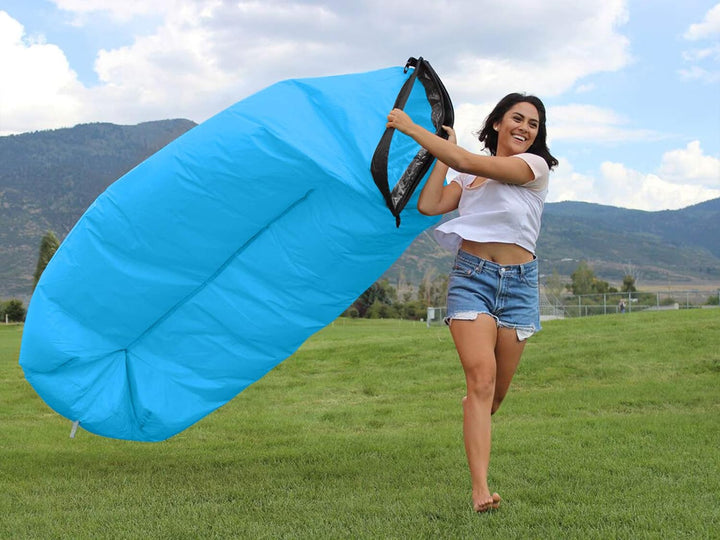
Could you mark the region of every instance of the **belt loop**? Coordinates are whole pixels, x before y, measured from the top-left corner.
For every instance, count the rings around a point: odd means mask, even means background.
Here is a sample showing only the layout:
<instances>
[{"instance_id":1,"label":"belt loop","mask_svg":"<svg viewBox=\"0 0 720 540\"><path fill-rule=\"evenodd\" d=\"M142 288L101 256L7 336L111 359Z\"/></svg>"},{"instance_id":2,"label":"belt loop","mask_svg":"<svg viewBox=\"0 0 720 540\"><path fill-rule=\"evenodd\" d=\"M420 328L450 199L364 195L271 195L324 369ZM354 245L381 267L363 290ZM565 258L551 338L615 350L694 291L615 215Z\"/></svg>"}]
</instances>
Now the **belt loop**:
<instances>
[{"instance_id":1,"label":"belt loop","mask_svg":"<svg viewBox=\"0 0 720 540\"><path fill-rule=\"evenodd\" d=\"M480 258L479 261L479 263L476 269L476 270L478 273L482 272L484 266L486 261L485 260L485 259Z\"/></svg>"}]
</instances>

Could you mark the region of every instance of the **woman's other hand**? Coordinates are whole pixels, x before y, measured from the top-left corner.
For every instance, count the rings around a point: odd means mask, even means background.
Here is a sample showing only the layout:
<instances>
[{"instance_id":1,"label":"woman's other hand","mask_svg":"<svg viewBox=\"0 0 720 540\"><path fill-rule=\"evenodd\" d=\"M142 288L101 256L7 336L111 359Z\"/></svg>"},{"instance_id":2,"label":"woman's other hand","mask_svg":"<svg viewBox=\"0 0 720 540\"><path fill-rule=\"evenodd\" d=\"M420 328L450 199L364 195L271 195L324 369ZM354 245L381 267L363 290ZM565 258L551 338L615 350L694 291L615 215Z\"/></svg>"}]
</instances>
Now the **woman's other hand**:
<instances>
[{"instance_id":1,"label":"woman's other hand","mask_svg":"<svg viewBox=\"0 0 720 540\"><path fill-rule=\"evenodd\" d=\"M443 125L442 128L447 132L448 136L447 140L453 144L457 144L457 139L456 134L453 128L448 126Z\"/></svg>"}]
</instances>

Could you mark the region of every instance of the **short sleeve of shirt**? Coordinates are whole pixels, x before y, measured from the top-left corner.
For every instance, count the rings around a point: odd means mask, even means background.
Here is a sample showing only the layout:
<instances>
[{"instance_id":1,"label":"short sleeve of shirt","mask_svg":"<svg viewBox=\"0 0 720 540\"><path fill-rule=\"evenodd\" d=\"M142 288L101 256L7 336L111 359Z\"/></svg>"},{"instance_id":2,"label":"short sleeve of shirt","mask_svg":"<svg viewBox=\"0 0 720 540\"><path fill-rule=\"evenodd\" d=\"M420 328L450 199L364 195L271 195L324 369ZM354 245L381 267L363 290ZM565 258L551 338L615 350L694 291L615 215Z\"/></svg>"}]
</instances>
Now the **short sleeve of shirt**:
<instances>
[{"instance_id":1,"label":"short sleeve of shirt","mask_svg":"<svg viewBox=\"0 0 720 540\"><path fill-rule=\"evenodd\" d=\"M474 180L475 176L465 173L461 173L454 177L450 182L455 182L459 184L463 189L467 188L472 182Z\"/></svg>"},{"instance_id":2,"label":"short sleeve of shirt","mask_svg":"<svg viewBox=\"0 0 720 540\"><path fill-rule=\"evenodd\" d=\"M545 159L535 154L529 153L523 153L513 156L519 158L526 162L531 169L534 175L534 179L522 186L537 191L547 190L549 179L549 167Z\"/></svg>"}]
</instances>

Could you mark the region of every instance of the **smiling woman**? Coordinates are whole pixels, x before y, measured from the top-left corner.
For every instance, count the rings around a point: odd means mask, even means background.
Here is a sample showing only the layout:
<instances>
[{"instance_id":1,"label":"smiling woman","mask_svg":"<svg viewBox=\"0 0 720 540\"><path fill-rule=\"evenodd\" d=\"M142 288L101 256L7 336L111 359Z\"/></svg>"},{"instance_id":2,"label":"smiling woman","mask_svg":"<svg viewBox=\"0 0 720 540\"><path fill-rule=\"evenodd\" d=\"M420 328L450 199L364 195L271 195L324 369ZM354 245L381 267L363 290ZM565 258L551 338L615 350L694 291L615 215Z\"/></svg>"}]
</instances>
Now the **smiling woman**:
<instances>
[{"instance_id":1,"label":"smiling woman","mask_svg":"<svg viewBox=\"0 0 720 540\"><path fill-rule=\"evenodd\" d=\"M491 442L490 418L499 408L508 390L528 338L540 330L537 261L534 254L544 203L548 190L548 171L558 163L546 145L545 107L537 97L513 93L504 97L488 116L478 137L492 155L477 155L456 146L455 132L447 126L448 141L415 124L403 111L393 110L388 116L388 126L395 127L413 138L439 159L422 192L418 205L421 212L432 215L458 210L460 215L437 228L435 232L438 243L458 253L449 280L446 319L465 373L467 394L463 400L465 445L472 481L473 508L479 513L498 508L501 500L499 494L491 492L487 481ZM448 184L443 183L449 166L463 173Z\"/></svg>"}]
</instances>

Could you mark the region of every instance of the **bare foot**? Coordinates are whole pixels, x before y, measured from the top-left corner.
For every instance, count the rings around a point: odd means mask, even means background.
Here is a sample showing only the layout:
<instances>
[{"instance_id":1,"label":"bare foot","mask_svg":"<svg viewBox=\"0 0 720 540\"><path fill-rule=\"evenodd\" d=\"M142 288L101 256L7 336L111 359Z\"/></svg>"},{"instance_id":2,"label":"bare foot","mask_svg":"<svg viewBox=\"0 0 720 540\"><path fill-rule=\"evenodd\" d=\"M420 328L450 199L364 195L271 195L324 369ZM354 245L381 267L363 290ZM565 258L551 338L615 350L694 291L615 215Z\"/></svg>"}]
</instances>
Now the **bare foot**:
<instances>
[{"instance_id":1,"label":"bare foot","mask_svg":"<svg viewBox=\"0 0 720 540\"><path fill-rule=\"evenodd\" d=\"M501 501L502 500L498 493L493 493L493 495L484 500L482 500L479 502L474 502L473 505L474 510L478 513L482 513L492 509L498 509Z\"/></svg>"}]
</instances>

